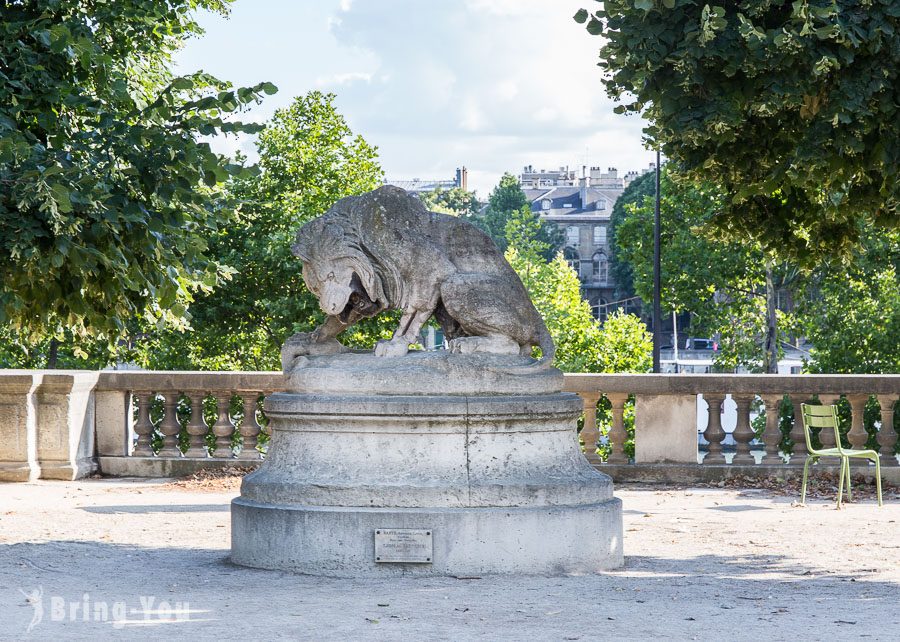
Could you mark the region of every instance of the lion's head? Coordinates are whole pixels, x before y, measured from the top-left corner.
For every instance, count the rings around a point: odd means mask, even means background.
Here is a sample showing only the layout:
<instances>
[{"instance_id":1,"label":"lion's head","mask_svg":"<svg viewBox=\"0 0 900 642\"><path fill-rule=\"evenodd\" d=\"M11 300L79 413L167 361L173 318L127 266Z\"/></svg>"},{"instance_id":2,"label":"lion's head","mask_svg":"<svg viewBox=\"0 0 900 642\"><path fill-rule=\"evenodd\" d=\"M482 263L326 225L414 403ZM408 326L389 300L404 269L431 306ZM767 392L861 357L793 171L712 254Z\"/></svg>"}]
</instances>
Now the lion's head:
<instances>
[{"instance_id":1,"label":"lion's head","mask_svg":"<svg viewBox=\"0 0 900 642\"><path fill-rule=\"evenodd\" d=\"M381 281L377 271L349 220L342 223L322 217L305 224L298 232L292 251L303 263L302 276L308 288L318 298L321 309L330 316L336 316L345 324L352 323L361 318L374 316L386 308L387 304Z\"/></svg>"}]
</instances>

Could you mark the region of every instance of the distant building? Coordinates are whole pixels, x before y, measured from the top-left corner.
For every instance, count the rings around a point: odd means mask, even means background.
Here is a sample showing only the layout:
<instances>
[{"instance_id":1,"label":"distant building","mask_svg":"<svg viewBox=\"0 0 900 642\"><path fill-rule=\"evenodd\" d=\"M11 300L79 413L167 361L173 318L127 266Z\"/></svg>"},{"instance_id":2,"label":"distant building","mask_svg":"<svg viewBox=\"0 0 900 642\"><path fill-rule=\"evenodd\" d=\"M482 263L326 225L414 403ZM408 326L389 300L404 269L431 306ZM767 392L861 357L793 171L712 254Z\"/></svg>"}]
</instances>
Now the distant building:
<instances>
[{"instance_id":1,"label":"distant building","mask_svg":"<svg viewBox=\"0 0 900 642\"><path fill-rule=\"evenodd\" d=\"M620 306L633 313L639 310L639 301L616 302L615 298L616 284L609 270L610 250L609 227L612 208L628 183L656 167L652 165L642 172L633 171L620 178L615 167L604 172L598 167L583 167L581 178L576 178L574 172L565 167L552 171L535 171L532 166L525 166L520 182L533 211L539 214L541 218L557 225L564 234L562 251L566 259L579 276L582 286L582 295L589 303L595 316L601 320Z\"/></svg>"},{"instance_id":2,"label":"distant building","mask_svg":"<svg viewBox=\"0 0 900 642\"><path fill-rule=\"evenodd\" d=\"M455 178L450 180L430 179L422 179L416 178L409 180L385 180L383 184L399 187L409 192L416 193L430 192L437 189L446 190L457 188L467 190L467 168L465 166L456 169Z\"/></svg>"},{"instance_id":3,"label":"distant building","mask_svg":"<svg viewBox=\"0 0 900 642\"><path fill-rule=\"evenodd\" d=\"M577 186L575 170L571 170L567 167L561 167L557 170L546 170L544 169L536 170L530 165L523 167L523 171L518 178L522 189L538 189L546 187L565 186Z\"/></svg>"}]
</instances>

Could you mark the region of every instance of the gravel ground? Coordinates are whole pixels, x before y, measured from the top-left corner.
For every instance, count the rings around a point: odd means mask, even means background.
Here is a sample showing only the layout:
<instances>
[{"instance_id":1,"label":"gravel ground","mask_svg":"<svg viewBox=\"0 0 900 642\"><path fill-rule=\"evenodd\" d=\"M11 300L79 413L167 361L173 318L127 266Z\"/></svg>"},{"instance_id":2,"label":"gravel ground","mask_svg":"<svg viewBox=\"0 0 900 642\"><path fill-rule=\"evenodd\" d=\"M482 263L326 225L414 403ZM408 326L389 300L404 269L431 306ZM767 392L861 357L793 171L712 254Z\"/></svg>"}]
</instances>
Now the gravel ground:
<instances>
[{"instance_id":1,"label":"gravel ground","mask_svg":"<svg viewBox=\"0 0 900 642\"><path fill-rule=\"evenodd\" d=\"M0 639L174 639L429 640L570 640L671 638L720 640L847 639L897 640L900 636L900 495L890 489L880 510L864 491L840 511L829 499L817 498L804 507L791 505L794 497L776 489L617 487L624 504L626 566L618 571L591 576L447 578L354 581L244 569L228 564L229 500L237 494L236 481L202 479L176 483L112 480L0 485Z\"/></svg>"}]
</instances>

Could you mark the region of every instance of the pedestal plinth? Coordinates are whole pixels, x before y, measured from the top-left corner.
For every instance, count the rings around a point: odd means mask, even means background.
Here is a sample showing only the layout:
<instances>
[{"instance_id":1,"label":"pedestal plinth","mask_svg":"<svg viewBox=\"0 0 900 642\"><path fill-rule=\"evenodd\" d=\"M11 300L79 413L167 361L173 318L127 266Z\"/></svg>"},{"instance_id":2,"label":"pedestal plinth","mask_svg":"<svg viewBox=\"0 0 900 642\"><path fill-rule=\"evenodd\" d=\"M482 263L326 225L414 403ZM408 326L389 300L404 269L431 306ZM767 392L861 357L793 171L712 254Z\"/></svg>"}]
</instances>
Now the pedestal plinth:
<instances>
[{"instance_id":1,"label":"pedestal plinth","mask_svg":"<svg viewBox=\"0 0 900 642\"><path fill-rule=\"evenodd\" d=\"M384 576L405 574L562 573L594 572L622 565L621 501L613 497L611 479L591 468L579 450L574 425L583 405L575 394L561 393L562 375L556 370L527 368L529 360L518 357L424 353L392 358L356 355L312 359L300 376L288 378L296 392L271 395L264 406L273 432L267 460L243 481L241 496L232 503L232 561L246 566L339 576ZM382 562L377 546L398 547L411 561Z\"/></svg>"}]
</instances>

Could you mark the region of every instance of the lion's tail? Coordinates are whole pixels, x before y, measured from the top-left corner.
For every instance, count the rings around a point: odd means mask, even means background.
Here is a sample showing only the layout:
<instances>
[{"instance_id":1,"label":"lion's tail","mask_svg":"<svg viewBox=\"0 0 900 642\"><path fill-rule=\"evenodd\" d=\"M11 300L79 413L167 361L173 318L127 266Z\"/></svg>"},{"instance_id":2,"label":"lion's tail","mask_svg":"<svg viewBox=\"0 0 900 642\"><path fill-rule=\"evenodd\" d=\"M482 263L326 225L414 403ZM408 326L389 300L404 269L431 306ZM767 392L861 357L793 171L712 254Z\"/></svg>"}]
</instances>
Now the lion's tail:
<instances>
[{"instance_id":1,"label":"lion's tail","mask_svg":"<svg viewBox=\"0 0 900 642\"><path fill-rule=\"evenodd\" d=\"M542 323L537 345L541 348L542 354L535 367L544 368L552 367L556 351L556 346L545 324Z\"/></svg>"}]
</instances>

